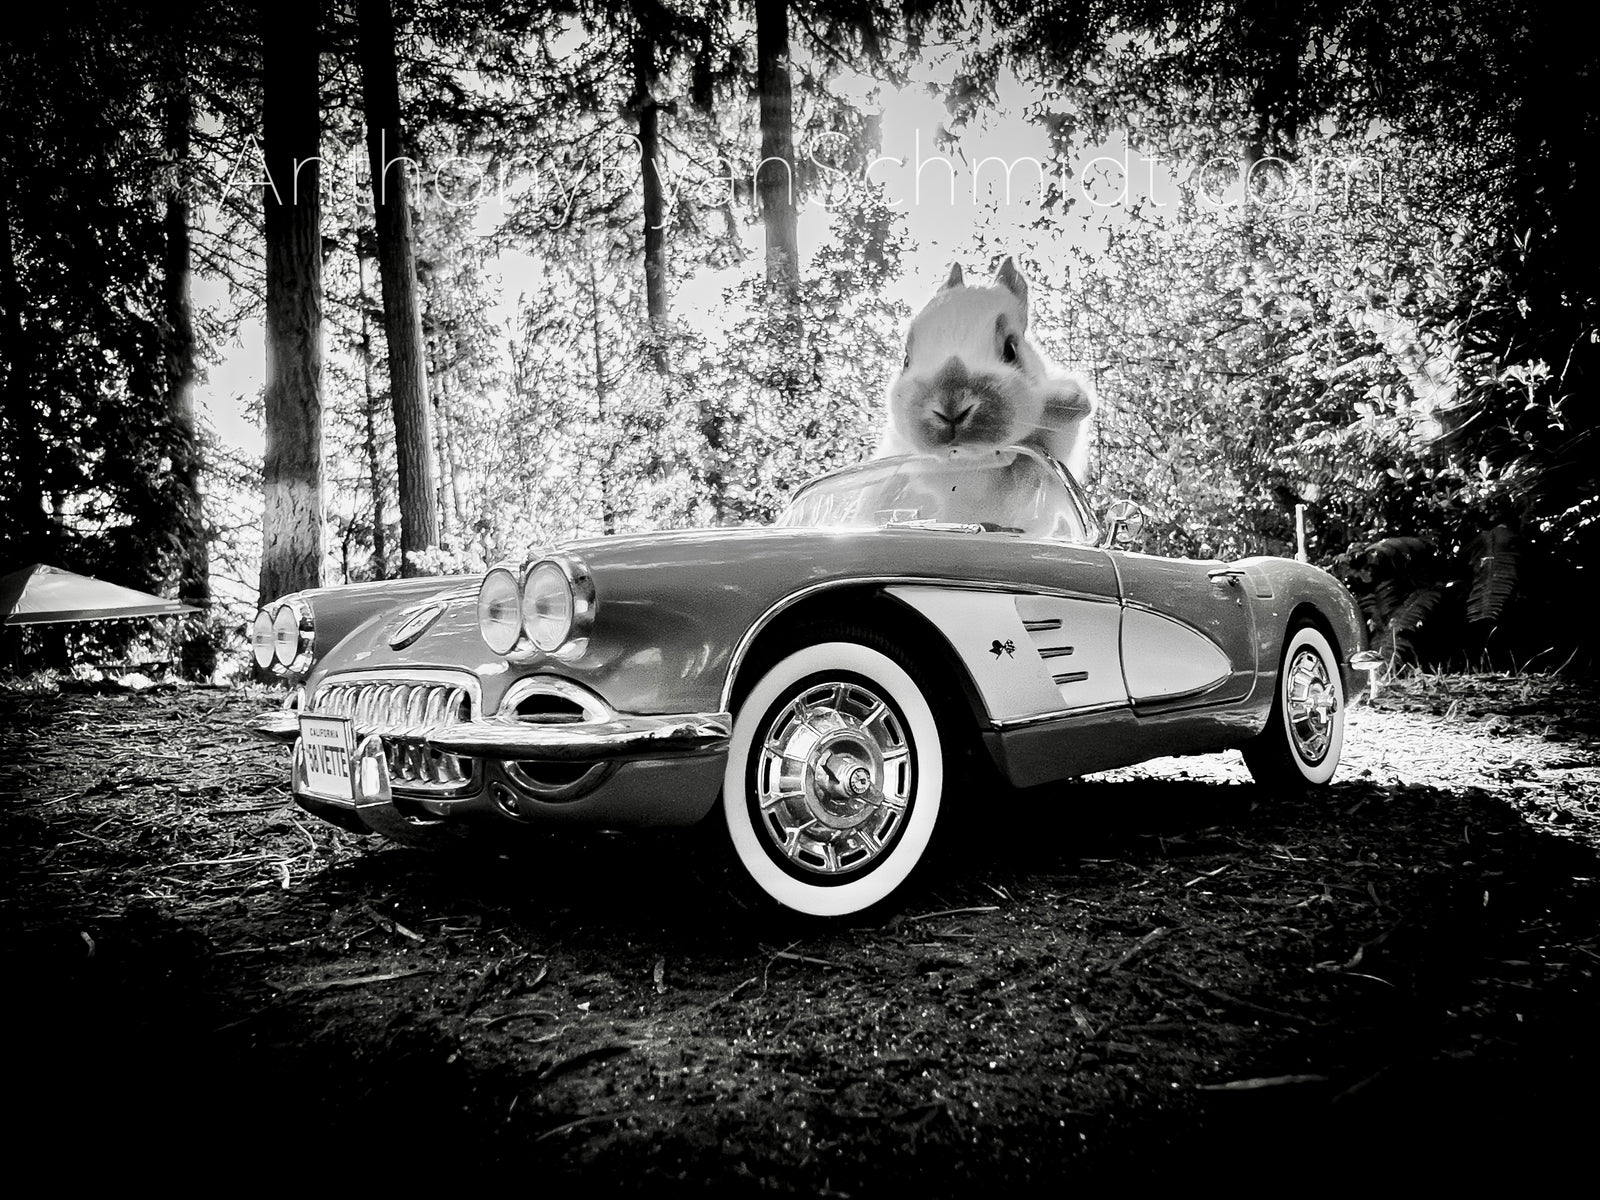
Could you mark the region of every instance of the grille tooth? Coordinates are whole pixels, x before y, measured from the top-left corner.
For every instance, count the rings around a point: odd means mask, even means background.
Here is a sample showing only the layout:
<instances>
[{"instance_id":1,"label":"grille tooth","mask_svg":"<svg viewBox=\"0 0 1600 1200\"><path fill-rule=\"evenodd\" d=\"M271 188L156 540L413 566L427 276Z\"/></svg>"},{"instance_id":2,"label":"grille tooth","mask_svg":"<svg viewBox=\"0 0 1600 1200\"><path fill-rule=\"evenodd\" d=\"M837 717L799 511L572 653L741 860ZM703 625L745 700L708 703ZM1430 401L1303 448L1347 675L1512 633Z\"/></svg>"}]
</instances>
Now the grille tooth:
<instances>
[{"instance_id":1,"label":"grille tooth","mask_svg":"<svg viewBox=\"0 0 1600 1200\"><path fill-rule=\"evenodd\" d=\"M472 720L472 695L465 687L445 682L376 681L326 684L315 701L319 711L353 719L359 737L376 732L383 740L386 759L394 785L416 791L456 787L472 779L473 759L428 750L420 741L411 740L421 729L466 722Z\"/></svg>"}]
</instances>

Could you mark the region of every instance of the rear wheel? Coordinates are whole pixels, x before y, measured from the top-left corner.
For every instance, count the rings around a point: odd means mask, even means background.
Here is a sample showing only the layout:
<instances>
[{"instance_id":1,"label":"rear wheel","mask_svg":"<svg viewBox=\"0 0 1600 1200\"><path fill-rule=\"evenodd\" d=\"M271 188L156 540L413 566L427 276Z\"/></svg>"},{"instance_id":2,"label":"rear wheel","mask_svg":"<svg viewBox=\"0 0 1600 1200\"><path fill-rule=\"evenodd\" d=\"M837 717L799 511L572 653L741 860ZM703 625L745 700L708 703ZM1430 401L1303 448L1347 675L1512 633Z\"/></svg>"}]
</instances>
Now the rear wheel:
<instances>
[{"instance_id":1,"label":"rear wheel","mask_svg":"<svg viewBox=\"0 0 1600 1200\"><path fill-rule=\"evenodd\" d=\"M860 640L822 640L787 655L769 669L746 696L735 720L721 802L728 835L740 867L760 891L781 905L810 916L838 916L859 912L891 896L924 858L940 814L945 778L945 746L928 695L892 646L867 634Z\"/></svg>"},{"instance_id":2,"label":"rear wheel","mask_svg":"<svg viewBox=\"0 0 1600 1200\"><path fill-rule=\"evenodd\" d=\"M1244 759L1254 779L1262 785L1301 787L1329 782L1340 760L1344 735L1345 700L1337 656L1324 635L1312 625L1302 625L1293 631L1283 652L1271 714L1263 732L1243 748Z\"/></svg>"}]
</instances>

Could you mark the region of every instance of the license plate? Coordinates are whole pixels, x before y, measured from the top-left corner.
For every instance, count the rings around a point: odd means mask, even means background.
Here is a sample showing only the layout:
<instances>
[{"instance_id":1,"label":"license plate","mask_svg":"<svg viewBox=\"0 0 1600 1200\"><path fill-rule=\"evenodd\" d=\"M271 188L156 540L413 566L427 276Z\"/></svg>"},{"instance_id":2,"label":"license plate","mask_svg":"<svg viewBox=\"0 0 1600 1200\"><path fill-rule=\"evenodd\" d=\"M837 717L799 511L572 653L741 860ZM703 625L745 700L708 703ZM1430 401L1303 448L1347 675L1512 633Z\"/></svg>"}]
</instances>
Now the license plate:
<instances>
[{"instance_id":1,"label":"license plate","mask_svg":"<svg viewBox=\"0 0 1600 1200\"><path fill-rule=\"evenodd\" d=\"M300 719L301 744L307 779L311 789L319 795L348 801L353 799L352 766L354 746L353 723L350 718L301 714Z\"/></svg>"}]
</instances>

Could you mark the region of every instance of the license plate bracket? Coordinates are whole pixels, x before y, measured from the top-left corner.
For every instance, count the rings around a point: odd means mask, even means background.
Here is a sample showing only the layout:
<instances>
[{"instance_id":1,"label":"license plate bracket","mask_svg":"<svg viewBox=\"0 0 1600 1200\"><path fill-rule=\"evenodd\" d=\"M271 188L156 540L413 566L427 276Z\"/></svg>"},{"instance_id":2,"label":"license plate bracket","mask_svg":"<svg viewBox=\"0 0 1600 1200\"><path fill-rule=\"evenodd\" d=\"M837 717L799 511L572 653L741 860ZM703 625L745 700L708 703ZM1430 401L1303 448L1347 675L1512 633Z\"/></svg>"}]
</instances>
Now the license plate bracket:
<instances>
[{"instance_id":1,"label":"license plate bracket","mask_svg":"<svg viewBox=\"0 0 1600 1200\"><path fill-rule=\"evenodd\" d=\"M354 757L354 722L348 717L300 714L301 745L307 784L316 795L332 799L350 801L354 799L353 769Z\"/></svg>"}]
</instances>

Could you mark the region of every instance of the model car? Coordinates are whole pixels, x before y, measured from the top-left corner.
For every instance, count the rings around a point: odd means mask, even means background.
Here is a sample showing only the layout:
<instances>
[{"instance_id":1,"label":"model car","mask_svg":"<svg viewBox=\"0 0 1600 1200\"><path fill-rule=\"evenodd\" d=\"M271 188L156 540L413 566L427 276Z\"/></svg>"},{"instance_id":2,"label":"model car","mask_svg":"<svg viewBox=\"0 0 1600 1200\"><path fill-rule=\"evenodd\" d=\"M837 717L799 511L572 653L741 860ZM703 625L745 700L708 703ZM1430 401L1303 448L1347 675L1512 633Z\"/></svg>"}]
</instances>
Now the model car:
<instances>
[{"instance_id":1,"label":"model car","mask_svg":"<svg viewBox=\"0 0 1600 1200\"><path fill-rule=\"evenodd\" d=\"M958 783L978 772L1019 789L1169 755L1240 749L1257 781L1278 787L1326 784L1340 759L1347 697L1370 660L1357 607L1339 582L1318 568L1285 558L1199 561L1150 556L1124 548L1143 513L1122 501L1101 525L1069 472L1031 448L886 458L835 471L801 487L772 526L678 531L571 542L471 578L417 580L304 592L271 604L256 617L256 657L298 683L286 707L258 722L261 734L293 743L293 796L305 810L350 829L423 842L502 828L583 824L611 829L713 823L748 879L773 902L819 917L855 913L893 897L939 837L954 839L1016 797Z\"/></svg>"}]
</instances>

